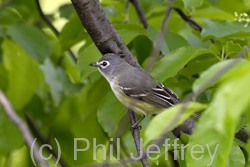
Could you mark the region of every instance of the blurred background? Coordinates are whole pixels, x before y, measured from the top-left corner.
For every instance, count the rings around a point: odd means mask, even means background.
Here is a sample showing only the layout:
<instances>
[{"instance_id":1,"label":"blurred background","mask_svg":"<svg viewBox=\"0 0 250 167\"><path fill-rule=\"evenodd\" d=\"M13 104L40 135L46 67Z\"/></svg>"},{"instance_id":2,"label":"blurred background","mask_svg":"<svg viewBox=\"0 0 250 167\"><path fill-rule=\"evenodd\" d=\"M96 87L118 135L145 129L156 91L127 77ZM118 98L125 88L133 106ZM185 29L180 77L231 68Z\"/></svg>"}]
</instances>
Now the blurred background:
<instances>
[{"instance_id":1,"label":"blurred background","mask_svg":"<svg viewBox=\"0 0 250 167\"><path fill-rule=\"evenodd\" d=\"M107 82L94 67L88 67L89 63L99 60L101 54L82 25L70 1L66 0L0 0L0 89L5 93L16 112L28 125L39 146L49 143L57 155L58 149L55 139L60 143L61 155L61 160L58 166L78 166L93 163L100 163L104 161L103 154L109 160L109 151L99 147L95 151L92 146L100 144L117 147L117 143L109 138L120 138L120 159L128 157L130 153L137 154L130 130L130 125L126 109L114 96ZM174 6L202 26L202 31L196 30L180 17L177 11L173 10L168 21L167 33L161 37L162 41L156 61L151 63L150 74L177 93L181 100L200 85L231 59L235 57L250 42L250 12L250 0L176 0ZM196 101L207 106L207 115L199 126L205 133L196 132L205 136L192 139L193 144L199 139L203 142L216 139L214 142L225 142L219 153L223 158L217 159L214 165L226 163L231 167L249 166L250 145L233 138L233 133L250 123L249 105L249 52L242 61L211 86L199 95ZM110 21L114 26L130 50L142 67L146 67L157 37L160 30L167 6L165 0L143 0L139 1L149 25L147 29L143 27L132 3L125 0L100 0L101 4ZM30 157L30 153L19 130L10 120L5 113L4 109L0 105L0 167L21 167L34 166ZM164 151L158 160L150 161L151 166L178 166L184 167L188 165L186 161L178 161L178 165L173 159L173 155L169 153L169 159L165 160ZM85 151L78 151L76 160L74 158L75 138L83 138L89 141L90 148ZM152 116L148 116L142 123L141 137L146 140L155 135L152 131L149 136L145 133ZM76 148L86 148L89 144L84 140L79 140ZM44 148L42 152L45 157L49 157L52 153L50 149ZM181 143L189 143L189 136L182 134ZM47 160L52 167L56 162L56 158ZM116 162L118 152L114 151L112 158ZM140 161L126 166L141 166ZM92 158L96 152L96 159ZM190 161L191 165L196 163ZM245 82L239 84L241 80Z\"/></svg>"}]
</instances>

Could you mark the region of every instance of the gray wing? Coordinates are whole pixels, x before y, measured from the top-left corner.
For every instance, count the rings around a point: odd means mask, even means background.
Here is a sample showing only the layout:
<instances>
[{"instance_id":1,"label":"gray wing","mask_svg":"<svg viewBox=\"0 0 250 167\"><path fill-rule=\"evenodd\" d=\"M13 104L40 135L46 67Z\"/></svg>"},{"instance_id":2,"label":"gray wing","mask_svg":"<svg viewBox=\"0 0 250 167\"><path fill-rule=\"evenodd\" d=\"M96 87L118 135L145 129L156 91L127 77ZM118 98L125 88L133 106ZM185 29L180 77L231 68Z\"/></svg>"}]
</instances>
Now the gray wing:
<instances>
[{"instance_id":1,"label":"gray wing","mask_svg":"<svg viewBox=\"0 0 250 167\"><path fill-rule=\"evenodd\" d=\"M156 85L156 86L149 89L144 88L130 87L126 87L120 86L123 91L126 95L136 99L144 101L160 107L166 108L172 106L177 103L179 103L179 100L177 95L171 90L163 85L163 84L160 83Z\"/></svg>"},{"instance_id":2,"label":"gray wing","mask_svg":"<svg viewBox=\"0 0 250 167\"><path fill-rule=\"evenodd\" d=\"M176 94L168 88L154 79L153 77L143 71L141 71L129 65L126 68L126 73L119 73L120 75L120 79L124 80L118 80L118 84L122 90L124 94L135 99L141 100L149 103L159 107L166 108L172 106L177 103L179 103L179 100ZM123 78L127 78L128 73L130 78L126 79Z\"/></svg>"}]
</instances>

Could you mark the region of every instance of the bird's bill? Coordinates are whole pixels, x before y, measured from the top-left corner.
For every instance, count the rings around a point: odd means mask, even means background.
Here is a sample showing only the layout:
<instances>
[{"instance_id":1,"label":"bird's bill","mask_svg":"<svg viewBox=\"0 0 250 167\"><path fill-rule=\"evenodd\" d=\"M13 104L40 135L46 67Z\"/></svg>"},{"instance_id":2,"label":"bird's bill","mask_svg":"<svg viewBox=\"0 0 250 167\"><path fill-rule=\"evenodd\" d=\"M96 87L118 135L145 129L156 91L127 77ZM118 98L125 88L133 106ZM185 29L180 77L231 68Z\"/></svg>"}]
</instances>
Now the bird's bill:
<instances>
[{"instance_id":1,"label":"bird's bill","mask_svg":"<svg viewBox=\"0 0 250 167\"><path fill-rule=\"evenodd\" d=\"M98 62L93 62L88 65L95 67L99 67L99 66Z\"/></svg>"}]
</instances>

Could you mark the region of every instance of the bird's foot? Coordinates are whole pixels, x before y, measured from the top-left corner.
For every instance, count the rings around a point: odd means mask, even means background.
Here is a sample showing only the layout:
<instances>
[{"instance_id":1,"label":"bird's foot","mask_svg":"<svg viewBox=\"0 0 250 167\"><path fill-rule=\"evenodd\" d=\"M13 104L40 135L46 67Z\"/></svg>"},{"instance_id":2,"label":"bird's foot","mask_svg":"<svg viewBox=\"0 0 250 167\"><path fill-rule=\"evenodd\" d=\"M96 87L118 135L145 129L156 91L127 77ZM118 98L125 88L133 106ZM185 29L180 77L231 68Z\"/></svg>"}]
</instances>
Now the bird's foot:
<instances>
[{"instance_id":1,"label":"bird's foot","mask_svg":"<svg viewBox=\"0 0 250 167\"><path fill-rule=\"evenodd\" d=\"M140 130L142 129L142 126L137 124L133 124L135 125L132 125L130 129L132 130L130 131L133 131L137 129Z\"/></svg>"}]
</instances>

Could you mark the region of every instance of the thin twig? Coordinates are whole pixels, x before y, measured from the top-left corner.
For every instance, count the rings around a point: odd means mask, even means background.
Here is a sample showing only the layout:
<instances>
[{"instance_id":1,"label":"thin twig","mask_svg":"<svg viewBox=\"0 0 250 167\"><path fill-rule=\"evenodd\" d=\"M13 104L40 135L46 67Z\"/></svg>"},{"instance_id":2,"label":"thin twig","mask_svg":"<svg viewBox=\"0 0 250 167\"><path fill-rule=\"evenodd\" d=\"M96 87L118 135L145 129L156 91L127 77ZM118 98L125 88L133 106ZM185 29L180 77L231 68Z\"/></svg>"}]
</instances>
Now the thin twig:
<instances>
[{"instance_id":1,"label":"thin twig","mask_svg":"<svg viewBox=\"0 0 250 167\"><path fill-rule=\"evenodd\" d=\"M196 30L200 31L201 32L202 30L202 26L200 25L195 21L188 16L181 10L177 8L173 8L181 17L185 22L186 22L192 27ZM215 43L215 39L212 38L210 39L212 43Z\"/></svg>"},{"instance_id":2,"label":"thin twig","mask_svg":"<svg viewBox=\"0 0 250 167\"><path fill-rule=\"evenodd\" d=\"M143 154L143 148L141 147L142 145L140 138L140 132L139 128L134 128L136 129L131 129L131 132L133 136L137 151L138 155L138 157L142 156L143 158L140 159L142 164L144 167L148 167L150 166L147 160L147 157L140 154ZM135 124L136 122L136 117L134 112L130 110L128 110L128 114L129 112L131 126Z\"/></svg>"},{"instance_id":3,"label":"thin twig","mask_svg":"<svg viewBox=\"0 0 250 167\"><path fill-rule=\"evenodd\" d=\"M68 52L73 59L75 63L76 61L77 63L77 59L75 55L71 49L68 49Z\"/></svg>"},{"instance_id":4,"label":"thin twig","mask_svg":"<svg viewBox=\"0 0 250 167\"><path fill-rule=\"evenodd\" d=\"M145 29L147 29L147 28L149 25L147 20L141 7L138 1L139 0L129 0L134 6L139 17Z\"/></svg>"},{"instance_id":5,"label":"thin twig","mask_svg":"<svg viewBox=\"0 0 250 167\"><path fill-rule=\"evenodd\" d=\"M12 1L13 0L7 0L7 1L3 3L0 7L0 12L6 8Z\"/></svg>"},{"instance_id":6,"label":"thin twig","mask_svg":"<svg viewBox=\"0 0 250 167\"><path fill-rule=\"evenodd\" d=\"M40 164L44 167L49 167L49 166L45 160L40 157L39 150L39 149L36 143L33 143L35 140L24 121L17 115L9 101L2 91L0 89L0 102L4 109L6 113L10 120L14 123L21 133L25 142L30 150L32 150L32 144L33 146L33 154L35 158L38 162Z\"/></svg>"},{"instance_id":7,"label":"thin twig","mask_svg":"<svg viewBox=\"0 0 250 167\"><path fill-rule=\"evenodd\" d=\"M27 122L31 130L35 136L38 140L39 141L43 144L49 144L49 141L43 136L42 136L37 128L30 115L27 111L23 112L25 113L25 116L27 120ZM53 158L58 159L58 153L57 153L52 149L46 149L55 157ZM61 157L59 157L59 159L58 163L59 163L61 167L67 167L66 163L65 163Z\"/></svg>"},{"instance_id":8,"label":"thin twig","mask_svg":"<svg viewBox=\"0 0 250 167\"><path fill-rule=\"evenodd\" d=\"M164 17L162 22L161 29L161 35L165 35L165 34L167 30L168 22L170 16L170 12L171 13L174 1L175 0L169 0L167 4L167 9Z\"/></svg>"},{"instance_id":9,"label":"thin twig","mask_svg":"<svg viewBox=\"0 0 250 167\"><path fill-rule=\"evenodd\" d=\"M155 62L157 57L157 53L158 53L162 45L166 31L167 31L169 16L170 18L170 13L171 13L174 1L175 0L168 0L167 3L167 8L162 22L161 29L161 30L157 37L155 41L155 46L154 46L152 51L151 52L149 59L149 64L148 62L145 68L145 71L149 71L149 70Z\"/></svg>"},{"instance_id":10,"label":"thin twig","mask_svg":"<svg viewBox=\"0 0 250 167\"><path fill-rule=\"evenodd\" d=\"M183 11L177 8L173 8L176 12L177 10L177 12L181 17L181 18L187 22L190 26L199 31L202 31L202 27L195 21L188 16L184 13L183 12Z\"/></svg>"},{"instance_id":11,"label":"thin twig","mask_svg":"<svg viewBox=\"0 0 250 167\"><path fill-rule=\"evenodd\" d=\"M44 21L46 22L56 35L57 35L61 34L59 32L52 23L48 17L48 16L45 15L41 7L40 2L41 1L37 0L35 1L38 9L39 14Z\"/></svg>"},{"instance_id":12,"label":"thin twig","mask_svg":"<svg viewBox=\"0 0 250 167\"><path fill-rule=\"evenodd\" d=\"M60 34L60 33L52 23L48 17L48 16L45 15L41 7L40 2L39 0L35 0L38 10L39 13L41 17L48 25L57 36L61 35ZM77 62L77 58L76 57L72 51L73 50L69 49L68 52L74 61ZM59 59L59 61L60 63L63 57L62 55Z\"/></svg>"}]
</instances>

